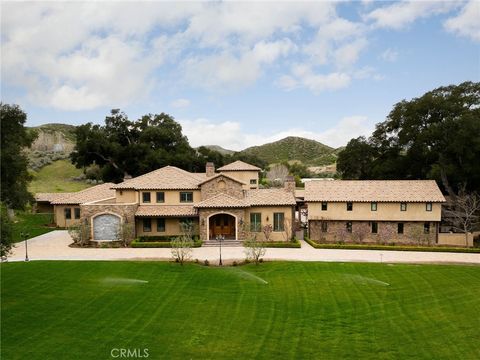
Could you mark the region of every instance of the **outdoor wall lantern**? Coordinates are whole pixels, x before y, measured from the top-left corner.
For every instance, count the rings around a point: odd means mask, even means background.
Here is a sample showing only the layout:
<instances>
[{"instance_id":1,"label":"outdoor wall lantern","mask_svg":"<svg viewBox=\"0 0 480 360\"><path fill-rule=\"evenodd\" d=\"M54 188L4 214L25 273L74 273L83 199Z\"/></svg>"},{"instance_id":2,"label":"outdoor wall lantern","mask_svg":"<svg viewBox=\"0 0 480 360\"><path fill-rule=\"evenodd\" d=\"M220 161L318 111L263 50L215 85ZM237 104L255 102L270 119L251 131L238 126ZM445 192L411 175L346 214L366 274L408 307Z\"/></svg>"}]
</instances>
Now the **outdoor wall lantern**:
<instances>
[{"instance_id":1,"label":"outdoor wall lantern","mask_svg":"<svg viewBox=\"0 0 480 360\"><path fill-rule=\"evenodd\" d=\"M269 217L267 215L266 219L267 223L269 221Z\"/></svg>"},{"instance_id":2,"label":"outdoor wall lantern","mask_svg":"<svg viewBox=\"0 0 480 360\"><path fill-rule=\"evenodd\" d=\"M242 225L243 225L244 221L243 223L243 219L240 219L239 224Z\"/></svg>"}]
</instances>

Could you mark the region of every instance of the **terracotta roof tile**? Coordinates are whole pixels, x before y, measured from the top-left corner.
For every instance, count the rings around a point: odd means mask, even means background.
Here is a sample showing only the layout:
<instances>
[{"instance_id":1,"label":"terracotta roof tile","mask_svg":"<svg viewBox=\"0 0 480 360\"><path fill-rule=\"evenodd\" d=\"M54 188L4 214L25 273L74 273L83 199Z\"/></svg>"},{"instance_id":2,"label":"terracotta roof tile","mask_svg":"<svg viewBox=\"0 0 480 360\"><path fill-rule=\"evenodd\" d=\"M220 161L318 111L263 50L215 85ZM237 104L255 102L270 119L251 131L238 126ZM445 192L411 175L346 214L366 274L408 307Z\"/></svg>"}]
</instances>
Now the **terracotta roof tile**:
<instances>
[{"instance_id":1,"label":"terracotta roof tile","mask_svg":"<svg viewBox=\"0 0 480 360\"><path fill-rule=\"evenodd\" d=\"M115 184L111 183L105 183L103 184L97 185L78 192L70 193L63 193L63 196L59 196L59 197L50 203L54 204L79 204L111 198L115 197L115 191L110 188Z\"/></svg>"},{"instance_id":2,"label":"terracotta roof tile","mask_svg":"<svg viewBox=\"0 0 480 360\"><path fill-rule=\"evenodd\" d=\"M221 193L209 198L202 201L194 205L197 208L244 208L250 206L245 200L236 198L231 196L224 193Z\"/></svg>"},{"instance_id":3,"label":"terracotta roof tile","mask_svg":"<svg viewBox=\"0 0 480 360\"><path fill-rule=\"evenodd\" d=\"M336 180L334 181L311 181L305 183L305 201L310 202L326 201L337 202L344 202L348 201L357 202L368 202L372 201L381 202L444 202L445 200L437 184L434 180Z\"/></svg>"},{"instance_id":4,"label":"terracotta roof tile","mask_svg":"<svg viewBox=\"0 0 480 360\"><path fill-rule=\"evenodd\" d=\"M261 171L261 169L253 165L244 162L242 161L238 160L234 162L233 162L222 167L218 168L218 171Z\"/></svg>"},{"instance_id":5,"label":"terracotta roof tile","mask_svg":"<svg viewBox=\"0 0 480 360\"><path fill-rule=\"evenodd\" d=\"M138 207L135 216L147 216L170 217L193 216L197 216L198 214L197 210L193 206L189 205L142 205Z\"/></svg>"},{"instance_id":6,"label":"terracotta roof tile","mask_svg":"<svg viewBox=\"0 0 480 360\"><path fill-rule=\"evenodd\" d=\"M191 173L173 166L167 166L140 176L122 182L113 186L114 189L135 189L139 190L158 189L173 189L177 190L190 189L198 189L198 183L205 179L205 174L201 173L197 174Z\"/></svg>"},{"instance_id":7,"label":"terracotta roof tile","mask_svg":"<svg viewBox=\"0 0 480 360\"><path fill-rule=\"evenodd\" d=\"M64 197L75 193L36 193L34 197L37 202L51 202L55 200L60 199Z\"/></svg>"},{"instance_id":8,"label":"terracotta roof tile","mask_svg":"<svg viewBox=\"0 0 480 360\"><path fill-rule=\"evenodd\" d=\"M248 190L246 193L246 201L252 206L264 206L287 205L296 205L294 194L282 188L280 189L258 189Z\"/></svg>"}]
</instances>

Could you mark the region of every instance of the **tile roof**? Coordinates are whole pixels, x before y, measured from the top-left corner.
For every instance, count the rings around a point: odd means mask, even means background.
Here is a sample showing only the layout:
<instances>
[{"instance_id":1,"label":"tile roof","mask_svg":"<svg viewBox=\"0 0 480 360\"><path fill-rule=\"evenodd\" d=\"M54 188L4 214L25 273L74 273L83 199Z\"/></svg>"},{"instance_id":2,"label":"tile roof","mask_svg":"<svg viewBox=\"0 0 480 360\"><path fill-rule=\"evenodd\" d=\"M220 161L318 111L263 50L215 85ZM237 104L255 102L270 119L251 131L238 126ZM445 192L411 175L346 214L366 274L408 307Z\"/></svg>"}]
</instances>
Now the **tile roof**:
<instances>
[{"instance_id":1,"label":"tile roof","mask_svg":"<svg viewBox=\"0 0 480 360\"><path fill-rule=\"evenodd\" d=\"M198 214L197 210L191 205L142 205L138 207L135 216L149 216L168 217L191 216L197 216Z\"/></svg>"},{"instance_id":2,"label":"tile roof","mask_svg":"<svg viewBox=\"0 0 480 360\"><path fill-rule=\"evenodd\" d=\"M198 189L198 183L205 179L206 175L202 173L195 174L178 168L173 166L166 166L161 168L140 176L122 182L113 186L114 189L134 189L141 190L156 189L175 190Z\"/></svg>"},{"instance_id":3,"label":"tile roof","mask_svg":"<svg viewBox=\"0 0 480 360\"><path fill-rule=\"evenodd\" d=\"M273 206L277 205L281 206L288 205L296 205L296 201L293 193L289 192L282 188L275 189L254 189L246 191L246 201L252 206Z\"/></svg>"},{"instance_id":4,"label":"tile roof","mask_svg":"<svg viewBox=\"0 0 480 360\"><path fill-rule=\"evenodd\" d=\"M215 175L210 177L207 177L197 185L201 185L219 177L223 177L222 176L234 181L241 184L246 185L246 183L232 176L225 173L219 173Z\"/></svg>"},{"instance_id":5,"label":"tile roof","mask_svg":"<svg viewBox=\"0 0 480 360\"><path fill-rule=\"evenodd\" d=\"M243 199L239 199L231 196L224 193L221 193L209 198L202 201L194 205L197 208L242 208L249 207L249 204Z\"/></svg>"},{"instance_id":6,"label":"tile roof","mask_svg":"<svg viewBox=\"0 0 480 360\"><path fill-rule=\"evenodd\" d=\"M97 185L78 192L70 193L64 193L50 203L54 204L79 204L111 198L115 197L115 191L111 189L114 184L112 183L105 183L103 184Z\"/></svg>"},{"instance_id":7,"label":"tile roof","mask_svg":"<svg viewBox=\"0 0 480 360\"><path fill-rule=\"evenodd\" d=\"M261 171L261 169L253 165L244 162L242 161L238 160L234 162L233 162L222 167L218 168L218 171Z\"/></svg>"},{"instance_id":8,"label":"tile roof","mask_svg":"<svg viewBox=\"0 0 480 360\"><path fill-rule=\"evenodd\" d=\"M55 200L59 199L67 195L75 194L73 193L36 193L34 197L37 202L51 202Z\"/></svg>"},{"instance_id":9,"label":"tile roof","mask_svg":"<svg viewBox=\"0 0 480 360\"><path fill-rule=\"evenodd\" d=\"M333 181L311 181L305 183L305 201L315 202L320 201L343 202L347 201L358 202L368 202L372 201L381 202L444 202L445 200L437 184L434 180L337 180Z\"/></svg>"}]
</instances>

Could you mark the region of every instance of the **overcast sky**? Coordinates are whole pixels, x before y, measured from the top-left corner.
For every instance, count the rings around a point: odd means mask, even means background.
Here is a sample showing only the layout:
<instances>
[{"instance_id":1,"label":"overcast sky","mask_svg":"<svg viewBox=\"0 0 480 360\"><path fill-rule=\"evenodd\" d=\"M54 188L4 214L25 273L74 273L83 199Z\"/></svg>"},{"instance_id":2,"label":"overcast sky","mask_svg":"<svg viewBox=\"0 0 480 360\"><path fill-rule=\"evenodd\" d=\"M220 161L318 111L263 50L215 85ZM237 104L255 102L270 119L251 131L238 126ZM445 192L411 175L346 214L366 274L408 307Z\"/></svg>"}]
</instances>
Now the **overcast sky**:
<instances>
[{"instance_id":1,"label":"overcast sky","mask_svg":"<svg viewBox=\"0 0 480 360\"><path fill-rule=\"evenodd\" d=\"M293 135L314 139L335 147L345 145L350 138L370 134L376 122L383 121L396 102L418 96L436 87L468 81L480 81L480 1L344 2L176 2L1 2L1 86L3 102L20 104L27 113L29 127L53 121L78 125L87 122L101 123L112 108L120 108L133 120L147 113L167 112L179 121L193 146L213 144L236 150Z\"/></svg>"}]
</instances>

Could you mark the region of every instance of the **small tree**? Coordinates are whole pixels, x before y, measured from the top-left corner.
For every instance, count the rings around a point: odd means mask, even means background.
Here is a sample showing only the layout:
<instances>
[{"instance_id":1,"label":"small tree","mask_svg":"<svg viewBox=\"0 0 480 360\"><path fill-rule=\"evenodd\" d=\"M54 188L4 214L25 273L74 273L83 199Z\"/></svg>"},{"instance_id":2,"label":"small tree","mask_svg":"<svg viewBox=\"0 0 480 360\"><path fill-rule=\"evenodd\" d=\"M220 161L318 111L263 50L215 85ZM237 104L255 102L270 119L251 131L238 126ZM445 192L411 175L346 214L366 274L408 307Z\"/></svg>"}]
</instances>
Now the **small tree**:
<instances>
[{"instance_id":1,"label":"small tree","mask_svg":"<svg viewBox=\"0 0 480 360\"><path fill-rule=\"evenodd\" d=\"M426 245L426 244L430 245L429 240L429 234L426 234L424 229L423 229L421 225L415 226L416 225L412 226L409 232L411 240L412 239L418 245Z\"/></svg>"},{"instance_id":2,"label":"small tree","mask_svg":"<svg viewBox=\"0 0 480 360\"><path fill-rule=\"evenodd\" d=\"M367 237L370 232L370 228L367 223L359 223L354 226L353 227L353 232L352 237L355 243L362 243Z\"/></svg>"},{"instance_id":3,"label":"small tree","mask_svg":"<svg viewBox=\"0 0 480 360\"><path fill-rule=\"evenodd\" d=\"M458 195L454 197L454 201L450 205L449 209L445 210L445 214L451 218L454 229L464 232L466 245L468 248L468 233L473 231L480 222L480 196L476 193L467 193L464 187Z\"/></svg>"},{"instance_id":4,"label":"small tree","mask_svg":"<svg viewBox=\"0 0 480 360\"><path fill-rule=\"evenodd\" d=\"M268 225L263 226L262 231L265 237L265 241L270 241L270 237L273 231L273 228L271 224L266 224Z\"/></svg>"},{"instance_id":5,"label":"small tree","mask_svg":"<svg viewBox=\"0 0 480 360\"><path fill-rule=\"evenodd\" d=\"M87 246L90 240L90 227L88 223L82 222L81 223L69 226L68 228L68 232L74 242L74 244L81 246Z\"/></svg>"},{"instance_id":6,"label":"small tree","mask_svg":"<svg viewBox=\"0 0 480 360\"><path fill-rule=\"evenodd\" d=\"M243 244L245 248L245 252L247 260L253 261L257 266L261 260L261 258L265 255L266 251L265 244L263 241L258 240L256 235L254 234L255 235L251 236L245 240Z\"/></svg>"},{"instance_id":7,"label":"small tree","mask_svg":"<svg viewBox=\"0 0 480 360\"><path fill-rule=\"evenodd\" d=\"M190 222L185 222L180 224L181 228L182 234L171 241L171 248L172 256L176 262L178 262L183 266L184 262L188 261L192 255L192 249L194 245L193 237L194 231L194 225Z\"/></svg>"},{"instance_id":8,"label":"small tree","mask_svg":"<svg viewBox=\"0 0 480 360\"><path fill-rule=\"evenodd\" d=\"M335 232L335 238L337 242L343 244L346 240L349 234L346 228L347 227L341 226L337 228Z\"/></svg>"},{"instance_id":9,"label":"small tree","mask_svg":"<svg viewBox=\"0 0 480 360\"><path fill-rule=\"evenodd\" d=\"M117 230L116 236L116 240L120 242L124 247L128 247L133 239L134 235L134 225L131 223L122 222L119 226Z\"/></svg>"}]
</instances>

